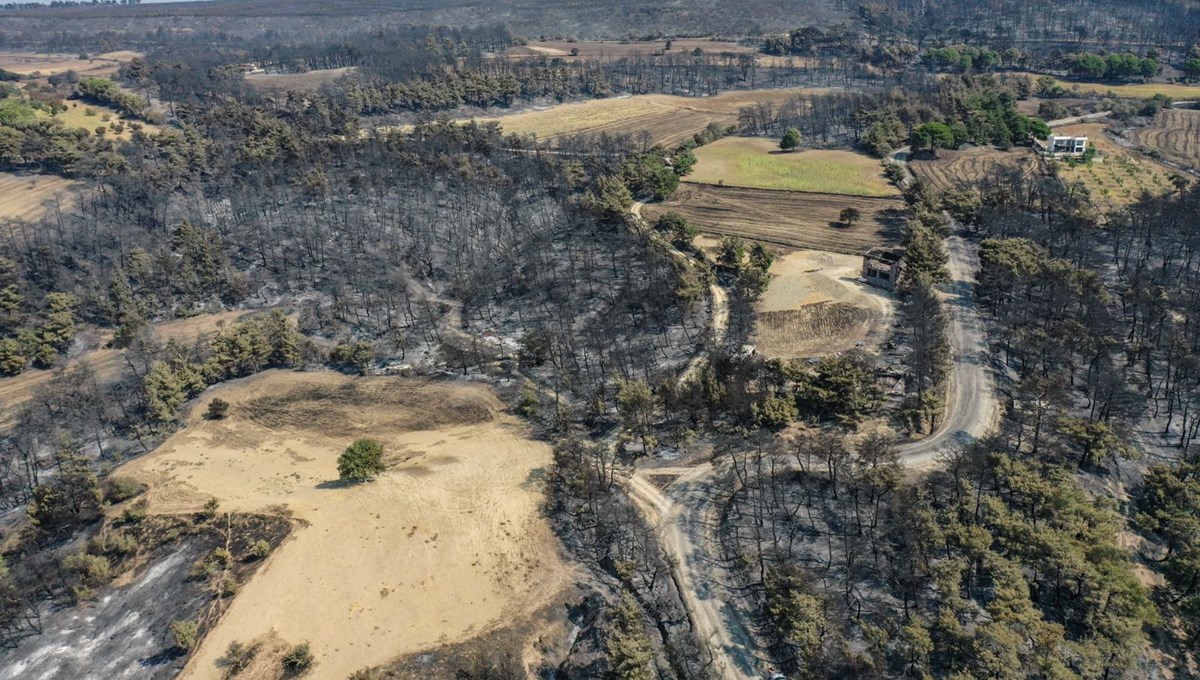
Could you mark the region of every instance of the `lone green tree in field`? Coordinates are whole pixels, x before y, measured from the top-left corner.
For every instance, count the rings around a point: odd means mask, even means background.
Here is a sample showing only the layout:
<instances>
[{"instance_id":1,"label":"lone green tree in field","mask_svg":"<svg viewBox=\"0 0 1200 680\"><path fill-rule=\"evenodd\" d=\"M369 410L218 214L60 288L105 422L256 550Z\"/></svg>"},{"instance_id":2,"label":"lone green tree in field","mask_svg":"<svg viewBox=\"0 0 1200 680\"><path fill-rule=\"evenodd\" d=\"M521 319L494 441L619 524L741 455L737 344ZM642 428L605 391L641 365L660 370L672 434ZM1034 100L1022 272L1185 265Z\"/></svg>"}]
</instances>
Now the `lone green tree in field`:
<instances>
[{"instance_id":1,"label":"lone green tree in field","mask_svg":"<svg viewBox=\"0 0 1200 680\"><path fill-rule=\"evenodd\" d=\"M376 440L364 438L356 441L352 444L339 456L338 463L339 478L344 481L352 481L356 482L367 481L383 471L385 467L382 457L383 451L382 444Z\"/></svg>"},{"instance_id":2,"label":"lone green tree in field","mask_svg":"<svg viewBox=\"0 0 1200 680\"><path fill-rule=\"evenodd\" d=\"M840 212L839 219L846 227L852 227L861 217L861 213L859 209L852 207L847 207Z\"/></svg>"},{"instance_id":3,"label":"lone green tree in field","mask_svg":"<svg viewBox=\"0 0 1200 680\"><path fill-rule=\"evenodd\" d=\"M801 134L796 128L790 128L785 131L779 144L780 148L785 151L791 151L797 148L800 144L802 139Z\"/></svg>"}]
</instances>

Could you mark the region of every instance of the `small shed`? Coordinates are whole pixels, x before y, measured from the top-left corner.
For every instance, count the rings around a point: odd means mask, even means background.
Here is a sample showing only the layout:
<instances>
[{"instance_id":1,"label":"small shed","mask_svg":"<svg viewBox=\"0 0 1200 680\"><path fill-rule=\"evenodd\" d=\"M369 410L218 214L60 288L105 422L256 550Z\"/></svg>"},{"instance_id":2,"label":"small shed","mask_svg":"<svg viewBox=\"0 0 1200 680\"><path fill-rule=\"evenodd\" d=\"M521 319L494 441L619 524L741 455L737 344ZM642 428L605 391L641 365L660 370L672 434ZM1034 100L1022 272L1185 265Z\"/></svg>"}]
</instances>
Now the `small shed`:
<instances>
[{"instance_id":1,"label":"small shed","mask_svg":"<svg viewBox=\"0 0 1200 680\"><path fill-rule=\"evenodd\" d=\"M862 274L864 280L870 285L890 290L894 290L903 272L903 251L899 250L879 248L873 248L864 254Z\"/></svg>"}]
</instances>

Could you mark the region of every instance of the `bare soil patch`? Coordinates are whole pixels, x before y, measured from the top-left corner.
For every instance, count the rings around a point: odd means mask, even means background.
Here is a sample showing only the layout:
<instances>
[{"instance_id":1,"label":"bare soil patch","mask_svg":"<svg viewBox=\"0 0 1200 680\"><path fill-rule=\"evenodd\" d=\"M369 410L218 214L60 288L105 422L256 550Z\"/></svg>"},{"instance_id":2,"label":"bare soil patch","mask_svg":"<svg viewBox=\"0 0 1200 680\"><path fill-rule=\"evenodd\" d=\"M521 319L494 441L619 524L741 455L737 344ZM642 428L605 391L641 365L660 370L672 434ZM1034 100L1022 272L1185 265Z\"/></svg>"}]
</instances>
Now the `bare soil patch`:
<instances>
[{"instance_id":1,"label":"bare soil patch","mask_svg":"<svg viewBox=\"0 0 1200 680\"><path fill-rule=\"evenodd\" d=\"M772 266L770 284L756 305L756 320L752 340L760 354L769 358L791 359L815 357L861 348L874 350L882 340L893 314L893 301L886 293L858 282L861 272L861 257L809 250L802 250L780 256Z\"/></svg>"},{"instance_id":2,"label":"bare soil patch","mask_svg":"<svg viewBox=\"0 0 1200 680\"><path fill-rule=\"evenodd\" d=\"M1158 152L1166 159L1179 164L1200 169L1200 110L1168 109L1160 112L1151 125L1131 131L1128 136L1139 145Z\"/></svg>"},{"instance_id":3,"label":"bare soil patch","mask_svg":"<svg viewBox=\"0 0 1200 680\"><path fill-rule=\"evenodd\" d=\"M501 413L502 405L491 390L479 385L386 377L355 379L334 373L269 372L210 390L205 397L219 396L232 403L230 417L219 422L194 419L156 451L123 467L119 473L147 482L151 513L189 512L216 496L225 511L286 511L304 524L241 591L189 663L182 678L221 678L219 661L232 641L247 642L274 631L289 642L310 641L317 664L310 678L342 679L359 668L381 664L402 655L474 637L545 605L566 585L569 573L559 555L557 542L541 513L540 472L552 462L549 446L529 440L519 422ZM336 458L353 439L365 436L383 441L390 468L376 480L358 486L337 483Z\"/></svg>"},{"instance_id":4,"label":"bare soil patch","mask_svg":"<svg viewBox=\"0 0 1200 680\"><path fill-rule=\"evenodd\" d=\"M969 147L958 150L939 150L937 159L923 158L911 160L909 166L913 173L937 192L947 191L977 186L981 181L1003 169L1014 170L1027 177L1043 171L1043 161L1032 149L1018 148L1006 151L988 147Z\"/></svg>"},{"instance_id":5,"label":"bare soil patch","mask_svg":"<svg viewBox=\"0 0 1200 680\"><path fill-rule=\"evenodd\" d=\"M735 235L780 246L858 255L873 247L898 243L903 222L903 202L894 198L879 198L692 184L684 184L667 202L646 206L647 217L652 220L665 211L676 211L693 221L704 231L720 235ZM848 228L840 222L840 212L847 207L854 207L861 212L861 220Z\"/></svg>"}]
</instances>

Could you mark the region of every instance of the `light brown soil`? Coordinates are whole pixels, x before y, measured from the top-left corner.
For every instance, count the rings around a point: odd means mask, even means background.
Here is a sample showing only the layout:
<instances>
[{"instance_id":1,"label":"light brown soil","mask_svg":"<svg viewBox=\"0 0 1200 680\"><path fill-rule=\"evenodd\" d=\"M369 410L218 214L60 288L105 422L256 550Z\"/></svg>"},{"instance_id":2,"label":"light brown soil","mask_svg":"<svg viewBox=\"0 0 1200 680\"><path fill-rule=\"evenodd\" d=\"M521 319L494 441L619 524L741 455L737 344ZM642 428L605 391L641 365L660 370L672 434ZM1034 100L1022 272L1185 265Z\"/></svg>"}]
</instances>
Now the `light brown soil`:
<instances>
[{"instance_id":1,"label":"light brown soil","mask_svg":"<svg viewBox=\"0 0 1200 680\"><path fill-rule=\"evenodd\" d=\"M726 126L737 125L739 110L756 102L780 104L798 94L825 91L821 88L786 88L773 90L733 91L702 98L655 94L611 98L559 105L543 110L531 111L484 119L499 122L506 133L535 134L540 138L552 140L571 134L625 133L634 135L647 130L656 143L667 145L676 144L703 130L712 121Z\"/></svg>"},{"instance_id":2,"label":"light brown soil","mask_svg":"<svg viewBox=\"0 0 1200 680\"><path fill-rule=\"evenodd\" d=\"M741 45L735 42L701 39L674 39L670 51L665 51L666 41L570 41L556 40L531 42L527 45L511 47L504 52L504 57L510 59L522 59L556 57L569 61L573 59L600 60L615 60L628 57L660 55L671 57L691 57L697 47L708 56L723 56L734 59L742 55L752 55L757 65L769 67L780 66L803 66L807 60L802 57L783 57L760 54L756 47ZM572 50L578 50L577 55L571 55Z\"/></svg>"},{"instance_id":3,"label":"light brown soil","mask_svg":"<svg viewBox=\"0 0 1200 680\"><path fill-rule=\"evenodd\" d=\"M220 396L232 403L230 418L220 421L193 420L156 451L123 467L118 473L148 482L151 513L195 512L210 497L220 498L222 510L286 511L305 523L241 591L190 661L182 678L221 678L218 662L231 641L248 641L273 631L290 642L309 641L318 664L308 678L341 680L356 670L444 643L471 638L548 603L570 580L554 537L540 511L542 471L552 462L549 446L528 439L522 424L501 413L502 405L488 388L477 385L385 377L356 379L333 373L270 372L211 390L204 397ZM377 479L357 486L337 483L336 458L351 441L364 435L383 441L390 468Z\"/></svg>"},{"instance_id":4,"label":"light brown soil","mask_svg":"<svg viewBox=\"0 0 1200 680\"><path fill-rule=\"evenodd\" d=\"M770 358L791 359L812 357L841 352L856 348L874 349L882 339L893 314L893 300L882 291L857 282L861 274L862 257L807 250L784 254L771 266L771 283L756 304L756 321L752 341L760 355Z\"/></svg>"},{"instance_id":5,"label":"light brown soil","mask_svg":"<svg viewBox=\"0 0 1200 680\"><path fill-rule=\"evenodd\" d=\"M1137 144L1159 152L1166 159L1179 164L1195 168L1200 167L1200 110L1169 109L1159 113L1151 126L1131 131L1129 136Z\"/></svg>"},{"instance_id":6,"label":"light brown soil","mask_svg":"<svg viewBox=\"0 0 1200 680\"><path fill-rule=\"evenodd\" d=\"M0 172L0 222L9 219L34 220L40 217L57 197L62 203L63 209L67 209L75 203L70 190L77 182L56 176L48 175L31 175Z\"/></svg>"},{"instance_id":7,"label":"light brown soil","mask_svg":"<svg viewBox=\"0 0 1200 680\"><path fill-rule=\"evenodd\" d=\"M303 73L290 74L253 73L245 76L246 82L261 89L307 92L314 92L323 84L334 81L355 71L356 67L343 67L343 68L316 70Z\"/></svg>"},{"instance_id":8,"label":"light brown soil","mask_svg":"<svg viewBox=\"0 0 1200 680\"><path fill-rule=\"evenodd\" d=\"M1042 171L1042 161L1033 150L1026 148L1017 148L1007 151L986 147L969 147L961 150L939 150L937 159L920 158L912 161L909 166L913 173L937 192L978 186L981 181L1004 168L1016 169L1027 177Z\"/></svg>"},{"instance_id":9,"label":"light brown soil","mask_svg":"<svg viewBox=\"0 0 1200 680\"><path fill-rule=\"evenodd\" d=\"M859 255L872 247L898 243L902 221L902 200L890 198L876 198L691 184L684 184L666 202L646 206L647 218L653 220L667 210L679 212L694 222L705 232L721 235L736 235L780 246ZM858 208L862 219L851 227L846 227L839 222L841 210L848 207Z\"/></svg>"}]
</instances>

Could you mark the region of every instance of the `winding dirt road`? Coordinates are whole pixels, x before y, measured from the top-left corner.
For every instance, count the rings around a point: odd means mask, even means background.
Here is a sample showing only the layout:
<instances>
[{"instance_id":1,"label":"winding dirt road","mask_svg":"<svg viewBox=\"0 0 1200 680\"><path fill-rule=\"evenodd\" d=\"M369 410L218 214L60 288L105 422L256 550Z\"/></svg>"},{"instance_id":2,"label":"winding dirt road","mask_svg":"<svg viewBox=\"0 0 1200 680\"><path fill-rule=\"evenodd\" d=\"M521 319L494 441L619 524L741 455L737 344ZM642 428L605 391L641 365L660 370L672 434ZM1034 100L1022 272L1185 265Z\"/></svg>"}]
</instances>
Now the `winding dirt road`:
<instances>
[{"instance_id":1,"label":"winding dirt road","mask_svg":"<svg viewBox=\"0 0 1200 680\"><path fill-rule=\"evenodd\" d=\"M718 469L710 464L684 468L663 468L639 471L626 482L631 497L660 531L661 545L670 557L695 634L709 643L719 677L729 680L757 680L770 677L771 668L765 654L757 646L749 625L737 608L728 603L730 576L721 559L716 530L716 501L721 488ZM979 316L974 293L975 275L979 268L977 246L957 235L947 239L950 281L942 288L951 319L949 332L954 353L954 371L949 387L947 414L936 432L924 440L901 446L900 457L907 466L918 467L934 463L937 455L956 442L966 442L985 435L995 423L999 410L990 371L983 323ZM663 491L650 480L649 476L678 475Z\"/></svg>"}]
</instances>

